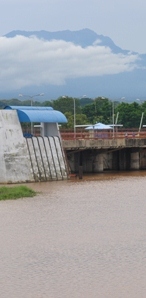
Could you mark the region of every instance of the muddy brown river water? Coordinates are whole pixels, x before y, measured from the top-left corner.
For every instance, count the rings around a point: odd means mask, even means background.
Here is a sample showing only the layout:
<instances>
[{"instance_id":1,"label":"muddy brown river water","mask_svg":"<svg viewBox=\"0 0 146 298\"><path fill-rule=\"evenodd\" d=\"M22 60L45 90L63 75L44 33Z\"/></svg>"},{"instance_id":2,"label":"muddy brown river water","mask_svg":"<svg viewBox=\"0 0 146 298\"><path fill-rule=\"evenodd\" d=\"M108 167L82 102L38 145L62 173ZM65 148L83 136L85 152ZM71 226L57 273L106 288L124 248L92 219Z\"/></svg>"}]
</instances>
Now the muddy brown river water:
<instances>
[{"instance_id":1,"label":"muddy brown river water","mask_svg":"<svg viewBox=\"0 0 146 298\"><path fill-rule=\"evenodd\" d=\"M84 176L82 180L74 178L68 181L30 184L28 185L39 192L36 197L0 202L0 298L146 298L146 171L142 172L108 173L88 176Z\"/></svg>"}]
</instances>

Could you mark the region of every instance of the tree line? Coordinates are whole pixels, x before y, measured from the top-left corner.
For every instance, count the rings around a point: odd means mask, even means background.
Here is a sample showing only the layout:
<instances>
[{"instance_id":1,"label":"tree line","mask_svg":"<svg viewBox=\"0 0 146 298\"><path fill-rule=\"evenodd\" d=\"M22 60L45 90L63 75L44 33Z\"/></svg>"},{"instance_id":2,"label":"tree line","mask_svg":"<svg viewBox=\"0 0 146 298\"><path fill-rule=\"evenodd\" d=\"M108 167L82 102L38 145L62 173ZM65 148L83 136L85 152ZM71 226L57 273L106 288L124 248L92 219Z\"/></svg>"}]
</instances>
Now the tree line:
<instances>
[{"instance_id":1,"label":"tree line","mask_svg":"<svg viewBox=\"0 0 146 298\"><path fill-rule=\"evenodd\" d=\"M62 125L63 128L67 128L72 129L74 124L74 114L76 119L76 125L93 124L98 123L96 122L101 122L105 124L113 124L113 117L114 119L114 123L117 122L117 124L122 124L124 128L137 128L139 127L142 115L143 113L143 124L146 124L146 101L138 102L132 102L132 103L124 101L118 100L117 101L102 97L98 97L94 99L88 98L75 98L66 96L62 96L54 100L49 100L41 102L33 100L33 106L50 106L54 109L62 112L66 116L68 120L67 124ZM12 99L8 100L0 100L0 109L7 105L20 106L27 106L31 105L31 101L29 100L22 101L17 99Z\"/></svg>"}]
</instances>

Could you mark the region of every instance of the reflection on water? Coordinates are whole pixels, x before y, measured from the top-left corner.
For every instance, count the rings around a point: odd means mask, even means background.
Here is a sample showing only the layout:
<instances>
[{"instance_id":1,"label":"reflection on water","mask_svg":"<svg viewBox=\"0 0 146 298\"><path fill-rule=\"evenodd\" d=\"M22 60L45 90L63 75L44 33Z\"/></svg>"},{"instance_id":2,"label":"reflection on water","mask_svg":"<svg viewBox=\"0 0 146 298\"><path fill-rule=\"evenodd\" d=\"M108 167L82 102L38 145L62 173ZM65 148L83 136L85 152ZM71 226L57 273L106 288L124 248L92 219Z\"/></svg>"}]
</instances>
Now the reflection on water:
<instances>
[{"instance_id":1,"label":"reflection on water","mask_svg":"<svg viewBox=\"0 0 146 298\"><path fill-rule=\"evenodd\" d=\"M39 192L36 197L11 201L0 202L0 282L0 297L5 298L107 298L146 298L146 284L145 280L146 270L146 171L141 172L108 173L86 176L81 180L73 178L69 181L30 184L30 186Z\"/></svg>"}]
</instances>

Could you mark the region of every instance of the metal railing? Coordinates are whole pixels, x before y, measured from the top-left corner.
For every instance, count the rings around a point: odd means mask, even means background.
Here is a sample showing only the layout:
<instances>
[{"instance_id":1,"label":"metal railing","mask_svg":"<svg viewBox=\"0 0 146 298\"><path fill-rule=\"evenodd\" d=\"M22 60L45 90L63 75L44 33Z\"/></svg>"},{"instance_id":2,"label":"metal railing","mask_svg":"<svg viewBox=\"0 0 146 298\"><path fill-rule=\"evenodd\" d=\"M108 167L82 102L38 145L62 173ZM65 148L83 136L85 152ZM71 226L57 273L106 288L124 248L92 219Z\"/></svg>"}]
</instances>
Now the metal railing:
<instances>
[{"instance_id":1,"label":"metal railing","mask_svg":"<svg viewBox=\"0 0 146 298\"><path fill-rule=\"evenodd\" d=\"M60 130L60 133L62 140L67 140L86 139L126 139L124 138L132 139L136 138L141 139L146 139L146 128L144 129L143 129L139 132L138 130L134 129L127 129L119 131L114 131L114 133L113 135L113 131L92 131L78 130L75 132L72 130ZM33 135L34 136L40 136L40 131L39 129L35 129ZM30 134L30 130L28 129L23 129L24 136L25 135Z\"/></svg>"},{"instance_id":2,"label":"metal railing","mask_svg":"<svg viewBox=\"0 0 146 298\"><path fill-rule=\"evenodd\" d=\"M82 132L84 131L76 132L76 133L69 131L71 132L62 131L60 132L62 140L67 140L84 139L121 139L132 139L137 138L142 139L146 139L146 130L144 131L139 132L135 130L136 131L124 130L126 131L122 131L114 132L114 137L112 133L113 132L99 132L95 131L91 132Z\"/></svg>"}]
</instances>

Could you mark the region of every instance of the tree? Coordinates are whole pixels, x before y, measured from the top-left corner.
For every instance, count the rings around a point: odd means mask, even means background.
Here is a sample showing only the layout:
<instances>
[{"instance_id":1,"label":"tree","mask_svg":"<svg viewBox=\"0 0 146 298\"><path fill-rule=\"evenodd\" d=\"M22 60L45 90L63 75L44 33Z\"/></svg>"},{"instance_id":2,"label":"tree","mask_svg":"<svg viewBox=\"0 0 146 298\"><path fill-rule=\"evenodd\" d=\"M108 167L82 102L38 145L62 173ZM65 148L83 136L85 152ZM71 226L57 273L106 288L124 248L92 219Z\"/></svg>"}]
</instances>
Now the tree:
<instances>
[{"instance_id":1,"label":"tree","mask_svg":"<svg viewBox=\"0 0 146 298\"><path fill-rule=\"evenodd\" d=\"M95 110L95 106L93 102L92 104L88 104L83 107L82 109L82 113L85 114L88 120L88 122L92 124L93 122L94 124Z\"/></svg>"},{"instance_id":2,"label":"tree","mask_svg":"<svg viewBox=\"0 0 146 298\"><path fill-rule=\"evenodd\" d=\"M119 122L126 128L138 128L139 126L142 112L141 108L138 103L135 102L130 104L128 103L122 103L117 106L116 111L119 112Z\"/></svg>"},{"instance_id":3,"label":"tree","mask_svg":"<svg viewBox=\"0 0 146 298\"><path fill-rule=\"evenodd\" d=\"M45 101L41 103L41 106L52 107L53 105L53 101Z\"/></svg>"},{"instance_id":4,"label":"tree","mask_svg":"<svg viewBox=\"0 0 146 298\"><path fill-rule=\"evenodd\" d=\"M67 128L72 128L73 130L74 126L74 115L71 114L71 112L66 112L65 115L68 121L68 123L63 125L62 126L62 127ZM76 114L76 125L81 125L88 124L88 120L85 114Z\"/></svg>"},{"instance_id":5,"label":"tree","mask_svg":"<svg viewBox=\"0 0 146 298\"><path fill-rule=\"evenodd\" d=\"M63 97L59 97L56 101L55 99L52 103L53 103L53 108L56 110L58 110L62 112L62 113L71 112L71 114L74 114L74 100L75 102L75 112L78 113L79 113L81 109L80 108L80 103L79 99L66 96L61 96Z\"/></svg>"},{"instance_id":6,"label":"tree","mask_svg":"<svg viewBox=\"0 0 146 298\"><path fill-rule=\"evenodd\" d=\"M80 99L80 106L82 107L88 104L92 104L93 103L93 99L85 97L84 97Z\"/></svg>"},{"instance_id":7,"label":"tree","mask_svg":"<svg viewBox=\"0 0 146 298\"><path fill-rule=\"evenodd\" d=\"M97 97L99 98L95 98L91 104L86 105L82 108L82 112L86 115L90 123L95 124L93 123L100 122L105 122L103 123L108 124L111 122L112 108L112 104L107 98Z\"/></svg>"}]
</instances>

